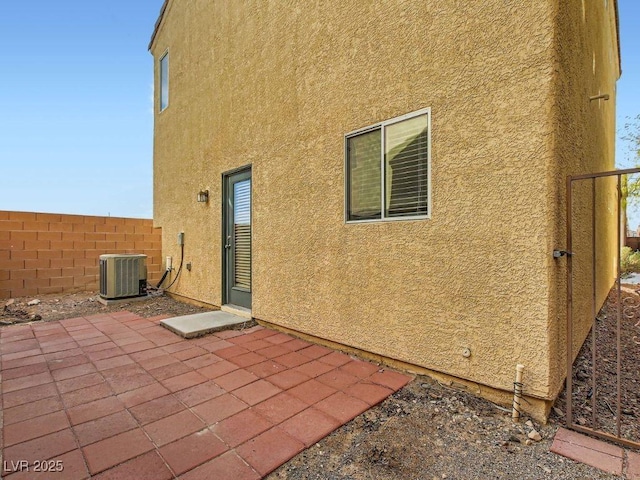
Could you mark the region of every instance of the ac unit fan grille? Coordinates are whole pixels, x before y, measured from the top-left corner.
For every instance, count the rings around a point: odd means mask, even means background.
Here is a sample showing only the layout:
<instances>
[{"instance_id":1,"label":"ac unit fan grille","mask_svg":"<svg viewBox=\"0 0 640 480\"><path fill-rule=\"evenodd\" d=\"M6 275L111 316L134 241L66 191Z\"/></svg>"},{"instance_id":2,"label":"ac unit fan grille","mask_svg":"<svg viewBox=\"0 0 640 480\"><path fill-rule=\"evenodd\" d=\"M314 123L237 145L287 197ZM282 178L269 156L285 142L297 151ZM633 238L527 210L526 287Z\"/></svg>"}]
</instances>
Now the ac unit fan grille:
<instances>
[{"instance_id":1,"label":"ac unit fan grille","mask_svg":"<svg viewBox=\"0 0 640 480\"><path fill-rule=\"evenodd\" d=\"M122 298L140 296L146 294L146 255L117 255L111 254L100 256L100 295L104 298Z\"/></svg>"}]
</instances>

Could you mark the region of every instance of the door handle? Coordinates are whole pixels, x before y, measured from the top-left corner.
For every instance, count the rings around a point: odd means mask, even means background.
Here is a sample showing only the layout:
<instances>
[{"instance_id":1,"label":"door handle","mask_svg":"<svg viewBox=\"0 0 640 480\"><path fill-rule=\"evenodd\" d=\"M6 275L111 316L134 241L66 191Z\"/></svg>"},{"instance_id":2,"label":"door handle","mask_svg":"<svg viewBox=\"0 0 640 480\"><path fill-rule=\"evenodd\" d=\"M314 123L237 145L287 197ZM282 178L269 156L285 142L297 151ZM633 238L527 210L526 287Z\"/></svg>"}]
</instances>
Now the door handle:
<instances>
[{"instance_id":1,"label":"door handle","mask_svg":"<svg viewBox=\"0 0 640 480\"><path fill-rule=\"evenodd\" d=\"M227 242L224 246L225 249L227 249L231 248L231 236L228 236L227 238Z\"/></svg>"}]
</instances>

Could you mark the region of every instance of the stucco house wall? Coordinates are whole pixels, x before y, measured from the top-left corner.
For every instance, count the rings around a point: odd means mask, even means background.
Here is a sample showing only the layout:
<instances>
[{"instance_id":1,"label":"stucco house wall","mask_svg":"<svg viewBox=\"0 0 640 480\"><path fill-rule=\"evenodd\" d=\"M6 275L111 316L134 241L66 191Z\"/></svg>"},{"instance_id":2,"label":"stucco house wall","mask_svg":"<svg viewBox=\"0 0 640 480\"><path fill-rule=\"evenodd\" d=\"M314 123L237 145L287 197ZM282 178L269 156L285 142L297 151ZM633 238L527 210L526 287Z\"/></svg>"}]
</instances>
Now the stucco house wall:
<instances>
[{"instance_id":1,"label":"stucco house wall","mask_svg":"<svg viewBox=\"0 0 640 480\"><path fill-rule=\"evenodd\" d=\"M562 374L557 365L564 352L563 267L550 253L564 244L564 175L606 169L613 164L613 103L595 105L586 98L598 90L615 89L617 49L612 62L604 61L616 39L614 2L569 1L509 2L408 1L368 2L349 0L311 4L299 2L168 0L149 49L156 59L156 92L159 58L169 51L169 106L161 112L156 104L154 143L154 222L163 229L163 254L178 259L177 232L185 232L185 262L192 262L192 271L184 271L171 290L183 297L215 305L222 304L221 225L222 173L251 164L253 196L252 269L252 316L270 324L467 381L481 390L511 391L516 363L525 364L526 394L541 417L561 386ZM424 108L431 108L431 210L429 219L354 224L345 222L345 133ZM602 60L592 77L585 78L592 51ZM195 203L196 192L208 188L211 202ZM584 8L586 21L575 26Z\"/></svg>"},{"instance_id":2,"label":"stucco house wall","mask_svg":"<svg viewBox=\"0 0 640 480\"><path fill-rule=\"evenodd\" d=\"M554 139L557 158L549 165L548 173L553 189L547 199L558 211L551 224L552 234L550 238L554 245L565 245L566 227L566 187L563 181L567 175L614 170L616 82L621 73L620 68L616 4L613 0L594 2L574 0L567 2L559 2L557 7L555 95L557 99L554 121ZM573 305L574 331L572 358L576 356L592 322L593 285L592 202L596 205L595 213L596 230L596 312L603 303L616 276L617 222L618 201L615 178L602 178L592 182L588 180L576 182L573 188L573 215L571 219L573 238ZM550 381L552 398L561 390L566 372L566 295L566 262L559 262L557 266L549 271L550 301L549 318L551 376ZM588 100L602 94L609 94L609 100Z\"/></svg>"}]
</instances>

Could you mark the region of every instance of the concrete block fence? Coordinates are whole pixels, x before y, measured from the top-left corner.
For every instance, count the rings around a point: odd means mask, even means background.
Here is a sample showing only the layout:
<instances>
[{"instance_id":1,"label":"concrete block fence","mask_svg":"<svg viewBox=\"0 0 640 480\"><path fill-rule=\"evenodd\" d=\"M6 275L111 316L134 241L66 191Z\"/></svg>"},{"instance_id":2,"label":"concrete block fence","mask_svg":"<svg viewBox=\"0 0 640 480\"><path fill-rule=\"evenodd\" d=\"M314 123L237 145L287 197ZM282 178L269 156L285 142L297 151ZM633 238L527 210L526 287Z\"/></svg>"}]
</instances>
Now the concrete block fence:
<instances>
[{"instance_id":1,"label":"concrete block fence","mask_svg":"<svg viewBox=\"0 0 640 480\"><path fill-rule=\"evenodd\" d=\"M99 255L106 253L135 253L147 255L148 280L152 283L159 281L162 271L161 228L153 228L152 219L142 219L7 211L0 210L0 298L31 296L42 294L81 291L97 291L99 287Z\"/></svg>"}]
</instances>

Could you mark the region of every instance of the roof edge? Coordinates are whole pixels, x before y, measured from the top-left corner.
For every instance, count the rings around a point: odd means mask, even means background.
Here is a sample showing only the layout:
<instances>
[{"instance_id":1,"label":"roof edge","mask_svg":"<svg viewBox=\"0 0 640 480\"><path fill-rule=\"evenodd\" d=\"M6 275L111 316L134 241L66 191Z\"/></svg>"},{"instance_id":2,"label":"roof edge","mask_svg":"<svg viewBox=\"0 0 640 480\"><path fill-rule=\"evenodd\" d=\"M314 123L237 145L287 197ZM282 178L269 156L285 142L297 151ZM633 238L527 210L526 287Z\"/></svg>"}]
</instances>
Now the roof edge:
<instances>
[{"instance_id":1,"label":"roof edge","mask_svg":"<svg viewBox=\"0 0 640 480\"><path fill-rule=\"evenodd\" d=\"M158 18L156 21L152 35L150 41L148 45L148 50L150 51L154 43L162 22L170 0L165 0L160 10Z\"/></svg>"}]
</instances>

